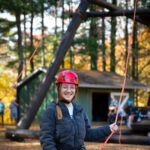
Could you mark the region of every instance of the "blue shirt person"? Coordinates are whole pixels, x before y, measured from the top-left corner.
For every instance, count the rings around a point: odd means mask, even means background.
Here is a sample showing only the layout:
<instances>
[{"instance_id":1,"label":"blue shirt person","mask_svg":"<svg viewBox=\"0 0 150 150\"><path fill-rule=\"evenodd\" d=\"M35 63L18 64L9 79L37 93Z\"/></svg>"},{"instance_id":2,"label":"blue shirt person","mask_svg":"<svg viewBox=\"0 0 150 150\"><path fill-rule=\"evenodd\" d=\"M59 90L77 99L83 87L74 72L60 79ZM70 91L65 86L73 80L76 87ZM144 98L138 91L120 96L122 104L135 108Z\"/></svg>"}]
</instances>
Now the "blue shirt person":
<instances>
[{"instance_id":1,"label":"blue shirt person","mask_svg":"<svg viewBox=\"0 0 150 150\"><path fill-rule=\"evenodd\" d=\"M18 107L17 109L18 105L15 101L16 100L12 100L12 101L9 107L10 108L11 116L10 115L11 119L11 124L13 124L13 120L15 120L15 123L17 123L18 113Z\"/></svg>"},{"instance_id":2,"label":"blue shirt person","mask_svg":"<svg viewBox=\"0 0 150 150\"><path fill-rule=\"evenodd\" d=\"M0 99L0 114L1 120L1 124L4 125L4 114L5 106L3 102L2 103L2 99Z\"/></svg>"}]
</instances>

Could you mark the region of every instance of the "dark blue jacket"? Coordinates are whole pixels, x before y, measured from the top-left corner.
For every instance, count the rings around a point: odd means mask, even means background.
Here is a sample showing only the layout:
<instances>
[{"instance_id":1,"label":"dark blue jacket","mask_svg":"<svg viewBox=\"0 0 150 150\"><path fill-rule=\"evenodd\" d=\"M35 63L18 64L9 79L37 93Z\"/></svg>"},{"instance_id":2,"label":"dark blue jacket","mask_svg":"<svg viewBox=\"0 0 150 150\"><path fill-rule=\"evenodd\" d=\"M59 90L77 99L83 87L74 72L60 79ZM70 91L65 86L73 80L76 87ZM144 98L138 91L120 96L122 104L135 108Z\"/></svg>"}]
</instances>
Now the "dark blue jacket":
<instances>
[{"instance_id":1,"label":"dark blue jacket","mask_svg":"<svg viewBox=\"0 0 150 150\"><path fill-rule=\"evenodd\" d=\"M88 118L86 114L81 106L75 103L73 103L73 119L70 118L69 112L64 102L59 101L61 102L58 103L62 111L63 117L61 120L57 120L56 103L54 102L53 101L44 113L41 122L40 126L41 128L41 133L40 140L43 150L85 150L84 145L84 140L90 140L88 141L94 140L107 136L111 133L109 126L106 126L92 129L89 122Z\"/></svg>"}]
</instances>

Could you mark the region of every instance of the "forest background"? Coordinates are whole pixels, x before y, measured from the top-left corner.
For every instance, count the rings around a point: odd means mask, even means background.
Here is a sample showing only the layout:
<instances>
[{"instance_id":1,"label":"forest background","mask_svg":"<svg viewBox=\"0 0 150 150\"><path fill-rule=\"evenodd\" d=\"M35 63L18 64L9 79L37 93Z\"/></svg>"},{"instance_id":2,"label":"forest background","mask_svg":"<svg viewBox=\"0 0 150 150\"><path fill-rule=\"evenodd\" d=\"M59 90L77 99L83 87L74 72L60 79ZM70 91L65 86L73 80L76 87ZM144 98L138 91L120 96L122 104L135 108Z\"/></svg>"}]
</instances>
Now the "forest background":
<instances>
[{"instance_id":1,"label":"forest background","mask_svg":"<svg viewBox=\"0 0 150 150\"><path fill-rule=\"evenodd\" d=\"M12 99L15 99L16 91L12 86L22 80L39 67L48 67L63 36L71 20L70 13L74 12L81 0L62 0L59 7L54 17L53 14L59 1L57 0L0 0L0 75L0 96L5 104L7 114L5 118L8 123L9 121L9 105ZM132 44L130 54L127 77L145 85L150 86L150 27L137 22L135 22L134 27L133 38L131 35L131 31L133 20L123 16L119 17L88 18L86 21L83 21L76 34L69 50L66 55L60 68L69 68L87 70L111 71L124 76L128 48L130 44ZM124 9L134 9L135 0L108 0L106 1ZM137 90L135 96L138 106L145 106L147 103L150 91ZM17 79L18 76L25 66L43 35L45 36L40 46L21 76ZM150 8L150 0L138 0L137 9L143 9ZM101 8L91 4L89 10L94 11L107 11L107 9Z\"/></svg>"}]
</instances>

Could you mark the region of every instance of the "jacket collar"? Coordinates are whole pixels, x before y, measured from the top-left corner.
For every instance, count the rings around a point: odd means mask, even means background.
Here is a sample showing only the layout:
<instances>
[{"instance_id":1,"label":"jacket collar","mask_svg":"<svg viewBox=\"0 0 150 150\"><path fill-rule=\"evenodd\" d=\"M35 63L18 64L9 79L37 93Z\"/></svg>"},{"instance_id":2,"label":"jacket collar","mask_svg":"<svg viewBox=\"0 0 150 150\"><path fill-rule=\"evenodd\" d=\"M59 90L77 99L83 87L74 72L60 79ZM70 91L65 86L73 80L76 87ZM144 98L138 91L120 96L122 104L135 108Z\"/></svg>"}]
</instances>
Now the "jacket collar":
<instances>
[{"instance_id":1,"label":"jacket collar","mask_svg":"<svg viewBox=\"0 0 150 150\"><path fill-rule=\"evenodd\" d=\"M69 115L69 113L67 107L64 102L60 100L59 103L58 103L62 111L63 115ZM74 115L75 114L76 114L82 111L83 109L79 104L72 102L73 106Z\"/></svg>"}]
</instances>

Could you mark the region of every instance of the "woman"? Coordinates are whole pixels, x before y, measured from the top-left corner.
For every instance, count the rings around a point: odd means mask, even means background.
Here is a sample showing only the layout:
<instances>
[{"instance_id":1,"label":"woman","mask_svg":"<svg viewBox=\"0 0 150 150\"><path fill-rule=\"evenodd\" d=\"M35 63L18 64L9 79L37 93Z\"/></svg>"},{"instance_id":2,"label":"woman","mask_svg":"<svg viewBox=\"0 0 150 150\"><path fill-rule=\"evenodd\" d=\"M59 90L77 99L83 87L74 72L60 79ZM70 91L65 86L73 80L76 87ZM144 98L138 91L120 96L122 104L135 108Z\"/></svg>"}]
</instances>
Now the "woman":
<instances>
[{"instance_id":1,"label":"woman","mask_svg":"<svg viewBox=\"0 0 150 150\"><path fill-rule=\"evenodd\" d=\"M73 72L69 70L65 70L67 71L62 71L58 76L56 83L58 92L58 99L50 104L50 105L44 113L41 123L41 133L40 140L43 150L87 150L84 146L84 140L95 140L101 138L110 134L112 130L117 130L118 126L114 124L92 129L89 123L88 117L81 106L73 102L73 100L75 97L77 93L78 81L78 76Z\"/></svg>"}]
</instances>

